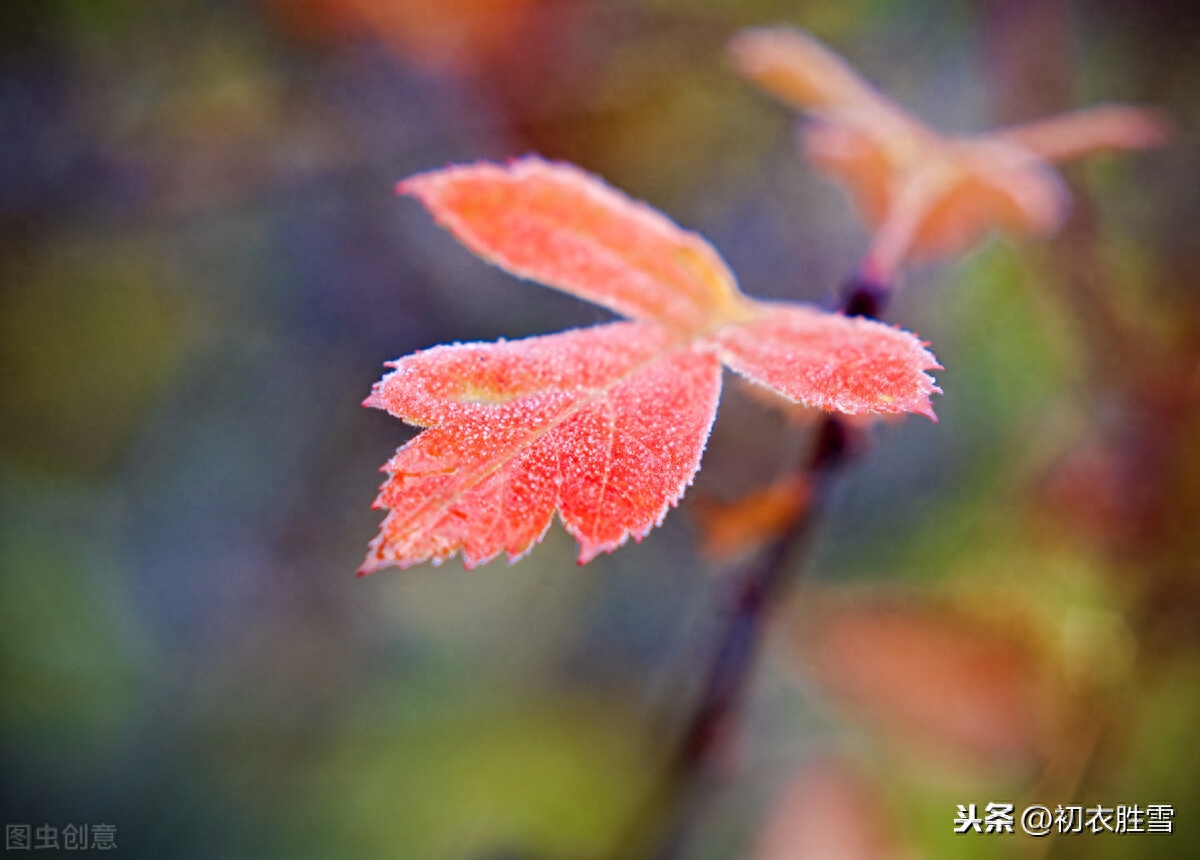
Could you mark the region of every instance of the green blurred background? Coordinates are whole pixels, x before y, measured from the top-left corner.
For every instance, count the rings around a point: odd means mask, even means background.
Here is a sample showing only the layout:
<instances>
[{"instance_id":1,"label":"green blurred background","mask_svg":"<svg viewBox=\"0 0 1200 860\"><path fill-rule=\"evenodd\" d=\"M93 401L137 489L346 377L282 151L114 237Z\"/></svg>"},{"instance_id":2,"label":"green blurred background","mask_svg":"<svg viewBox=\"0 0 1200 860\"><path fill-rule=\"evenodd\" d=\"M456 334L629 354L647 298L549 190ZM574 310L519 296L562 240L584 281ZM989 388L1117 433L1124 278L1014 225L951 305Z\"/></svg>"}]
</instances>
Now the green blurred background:
<instances>
[{"instance_id":1,"label":"green blurred background","mask_svg":"<svg viewBox=\"0 0 1200 860\"><path fill-rule=\"evenodd\" d=\"M805 434L730 383L699 479L682 506L649 539L580 569L561 529L521 564L353 575L381 517L370 509L380 465L412 432L359 404L389 359L444 341L523 336L606 320L604 311L489 270L391 190L400 177L451 162L534 153L578 163L712 239L753 295L823 301L852 270L868 239L842 193L805 166L794 147L794 115L740 80L723 60L723 44L742 26L792 22L822 37L914 112L946 131L968 132L1106 99L1168 107L1179 127L1169 148L1072 169L1077 214L1062 237L1019 247L996 242L958 262L914 269L890 317L928 339L943 364L937 426L916 418L876 429L874 450L840 486L809 564L822 589L883 588L1004 607L1035 622L1081 695L1069 706L1106 729L1071 783L1088 803L1173 803L1175 834L1061 838L1045 849L1021 837L952 837L955 803L1023 799L1035 777L935 765L841 713L795 665L785 633L771 639L726 780L687 831L685 857L751 857L773 796L814 751L838 750L883 786L896 828L916 856L1194 857L1200 848L1200 577L1199 150L1194 120L1200 96L1200 10L1189 2L833 0L48 0L5 4L0 17L0 751L4 823L113 823L121 855L144 857L598 857L614 851L639 808L664 731L686 709L718 604L721 567L699 556L688 509L695 497L730 498L770 479L803 447Z\"/></svg>"}]
</instances>

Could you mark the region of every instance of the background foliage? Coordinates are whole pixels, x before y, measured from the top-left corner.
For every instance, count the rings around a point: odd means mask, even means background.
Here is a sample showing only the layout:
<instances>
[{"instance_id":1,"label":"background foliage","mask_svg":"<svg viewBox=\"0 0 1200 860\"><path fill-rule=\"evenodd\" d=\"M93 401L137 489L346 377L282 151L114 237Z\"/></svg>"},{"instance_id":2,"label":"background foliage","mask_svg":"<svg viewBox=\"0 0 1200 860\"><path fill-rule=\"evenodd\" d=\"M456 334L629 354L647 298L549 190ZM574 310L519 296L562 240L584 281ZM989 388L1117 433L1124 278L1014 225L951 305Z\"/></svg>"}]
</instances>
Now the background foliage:
<instances>
[{"instance_id":1,"label":"background foliage","mask_svg":"<svg viewBox=\"0 0 1200 860\"><path fill-rule=\"evenodd\" d=\"M878 428L875 450L840 487L810 563L817 591L896 587L1037 629L1072 691L1088 690L1082 725L1106 727L1080 778L1086 803L1174 803L1175 835L1056 841L1058 856L1192 857L1197 847L1200 698L1200 444L1198 286L1200 14L1188 3L877 0L419 0L272 0L264 2L57 0L0 11L0 762L4 822L111 822L127 856L593 856L612 846L636 808L662 721L685 708L720 569L695 553L695 528L678 513L643 543L579 569L560 530L522 564L352 575L380 517L369 509L381 462L408 434L387 416L358 407L387 360L442 341L522 336L605 320L605 312L493 271L464 252L391 188L399 177L452 161L537 153L576 162L708 236L754 295L821 300L852 270L867 238L843 197L796 156L789 113L734 76L722 45L740 27L788 21L815 32L920 116L948 131L971 131L1105 99L1163 104L1181 123L1170 149L1072 169L1078 211L1063 237L1033 246L992 245L957 263L915 269L890 316L932 341L943 365L938 426L917 419ZM749 856L771 800L800 763L834 748L879 780L903 838L929 856L1009 856L1015 844L949 836L955 803L1023 798L1029 778L932 758L841 711L811 674L785 616L761 672L727 780L689 841L688 857ZM802 434L731 384L693 496L732 497L772 477L801 446Z\"/></svg>"}]
</instances>

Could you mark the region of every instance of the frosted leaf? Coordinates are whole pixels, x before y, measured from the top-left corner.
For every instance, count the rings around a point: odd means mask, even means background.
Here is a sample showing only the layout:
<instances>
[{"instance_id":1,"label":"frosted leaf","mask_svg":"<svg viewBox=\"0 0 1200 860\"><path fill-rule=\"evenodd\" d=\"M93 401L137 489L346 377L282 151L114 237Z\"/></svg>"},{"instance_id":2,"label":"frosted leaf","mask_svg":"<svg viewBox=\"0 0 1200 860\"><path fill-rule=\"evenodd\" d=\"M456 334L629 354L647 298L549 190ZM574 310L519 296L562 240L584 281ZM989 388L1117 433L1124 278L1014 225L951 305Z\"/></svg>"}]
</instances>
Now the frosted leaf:
<instances>
[{"instance_id":1,"label":"frosted leaf","mask_svg":"<svg viewBox=\"0 0 1200 860\"><path fill-rule=\"evenodd\" d=\"M718 253L699 235L682 229L660 213L630 198L576 167L529 156L505 166L484 163L455 166L414 176L397 185L399 191L417 196L440 222L472 251L513 274L548 285L609 308L626 317L657 322L690 332L708 326L714 320L737 314L741 296L734 277Z\"/></svg>"},{"instance_id":2,"label":"frosted leaf","mask_svg":"<svg viewBox=\"0 0 1200 860\"><path fill-rule=\"evenodd\" d=\"M468 568L505 552L514 560L539 542L557 509L568 531L580 541L580 563L648 533L677 501L697 470L719 398L721 370L714 355L694 348L665 327L649 323L618 323L505 343L440 346L396 361L394 371L377 384L367 403L427 429L399 450L385 468L389 475L375 504L390 510L361 570L366 573L391 563L406 566L430 559L443 560L461 549Z\"/></svg>"},{"instance_id":3,"label":"frosted leaf","mask_svg":"<svg viewBox=\"0 0 1200 860\"><path fill-rule=\"evenodd\" d=\"M726 327L714 335L723 362L733 370L797 402L847 414L917 412L934 419L930 395L940 390L924 371L940 367L934 358L912 334L876 321L830 314L798 305L763 303L764 314L748 324Z\"/></svg>"}]
</instances>

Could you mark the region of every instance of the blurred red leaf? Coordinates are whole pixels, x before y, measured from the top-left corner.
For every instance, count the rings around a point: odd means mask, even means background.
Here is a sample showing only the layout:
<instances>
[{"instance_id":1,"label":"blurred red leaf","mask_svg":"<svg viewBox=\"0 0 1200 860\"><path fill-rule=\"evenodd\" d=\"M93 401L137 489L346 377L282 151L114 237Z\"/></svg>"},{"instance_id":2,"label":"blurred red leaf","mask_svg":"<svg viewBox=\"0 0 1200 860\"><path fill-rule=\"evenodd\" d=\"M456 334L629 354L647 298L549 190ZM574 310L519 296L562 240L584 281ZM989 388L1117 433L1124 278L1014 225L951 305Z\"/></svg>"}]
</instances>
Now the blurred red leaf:
<instances>
[{"instance_id":1,"label":"blurred red leaf","mask_svg":"<svg viewBox=\"0 0 1200 860\"><path fill-rule=\"evenodd\" d=\"M1050 163L1103 151L1141 148L1162 143L1167 138L1168 125L1158 112L1134 107L1106 105L975 137L941 136L868 85L845 61L805 32L786 27L743 30L729 46L733 62L742 74L787 103L806 112L812 122L803 129L803 144L812 163L847 186L864 218L877 232L865 269L885 284L906 257L941 257L964 251L994 230L1016 235L1044 235L1056 230L1069 204L1065 187Z\"/></svg>"},{"instance_id":2,"label":"blurred red leaf","mask_svg":"<svg viewBox=\"0 0 1200 860\"><path fill-rule=\"evenodd\" d=\"M541 0L268 0L269 5L280 22L299 38L320 45L346 40L365 31L393 50L412 61L435 72L456 73L477 72L491 60L511 47Z\"/></svg>"},{"instance_id":3,"label":"blurred red leaf","mask_svg":"<svg viewBox=\"0 0 1200 860\"><path fill-rule=\"evenodd\" d=\"M1049 752L1060 716L1062 680L1023 620L979 616L951 605L885 596L860 596L817 603L803 614L796 627L797 658L807 674L835 699L862 713L867 719L926 750L938 751L946 759L1020 770L1034 765Z\"/></svg>"},{"instance_id":4,"label":"blurred red leaf","mask_svg":"<svg viewBox=\"0 0 1200 860\"><path fill-rule=\"evenodd\" d=\"M915 411L933 417L929 396L938 389L924 371L939 366L914 335L877 322L821 312L813 308L756 301L742 294L724 262L708 242L576 168L529 157L505 167L486 163L417 174L398 188L419 198L442 224L472 250L506 270L601 304L636 320L506 343L442 346L398 360L365 402L426 430L391 459L376 506L390 510L360 572L445 559L461 549L469 567L506 552L514 560L540 540L556 510L580 544L580 563L646 534L678 500L698 467L719 397L721 363L793 400L850 413Z\"/></svg>"},{"instance_id":5,"label":"blurred red leaf","mask_svg":"<svg viewBox=\"0 0 1200 860\"><path fill-rule=\"evenodd\" d=\"M702 548L705 554L714 559L726 560L753 552L783 532L808 505L811 494L811 487L808 481L792 476L758 489L732 502L725 502L710 498L702 498L696 501L695 517L700 527Z\"/></svg>"},{"instance_id":6,"label":"blurred red leaf","mask_svg":"<svg viewBox=\"0 0 1200 860\"><path fill-rule=\"evenodd\" d=\"M752 856L753 860L896 860L906 856L885 797L865 776L845 762L831 756L803 763L780 793L762 827Z\"/></svg>"}]
</instances>

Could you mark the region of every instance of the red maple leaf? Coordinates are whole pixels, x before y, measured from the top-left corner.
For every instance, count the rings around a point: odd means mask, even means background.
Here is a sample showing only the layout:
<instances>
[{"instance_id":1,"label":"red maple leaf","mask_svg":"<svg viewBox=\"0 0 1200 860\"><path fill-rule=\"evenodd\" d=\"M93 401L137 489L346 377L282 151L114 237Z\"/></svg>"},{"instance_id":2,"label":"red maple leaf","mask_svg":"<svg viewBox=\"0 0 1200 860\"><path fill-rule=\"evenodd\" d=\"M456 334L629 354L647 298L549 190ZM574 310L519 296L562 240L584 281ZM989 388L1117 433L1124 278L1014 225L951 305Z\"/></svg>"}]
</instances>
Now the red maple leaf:
<instances>
[{"instance_id":1,"label":"red maple leaf","mask_svg":"<svg viewBox=\"0 0 1200 860\"><path fill-rule=\"evenodd\" d=\"M374 505L389 511L359 573L431 560L437 563L460 551L468 568L506 552L511 562L525 553L545 534L556 511L580 546L580 564L648 533L678 501L697 470L719 400L723 365L795 401L848 414L918 412L934 418L929 396L938 389L926 371L940 366L914 335L882 323L834 314L803 305L757 301L743 294L722 258L705 240L573 166L527 157L506 166L483 163L421 173L399 184L398 191L416 196L450 232L474 252L510 273L575 294L632 320L515 341L438 346L395 361L365 403L425 429L384 465L388 476Z\"/></svg>"}]
</instances>

